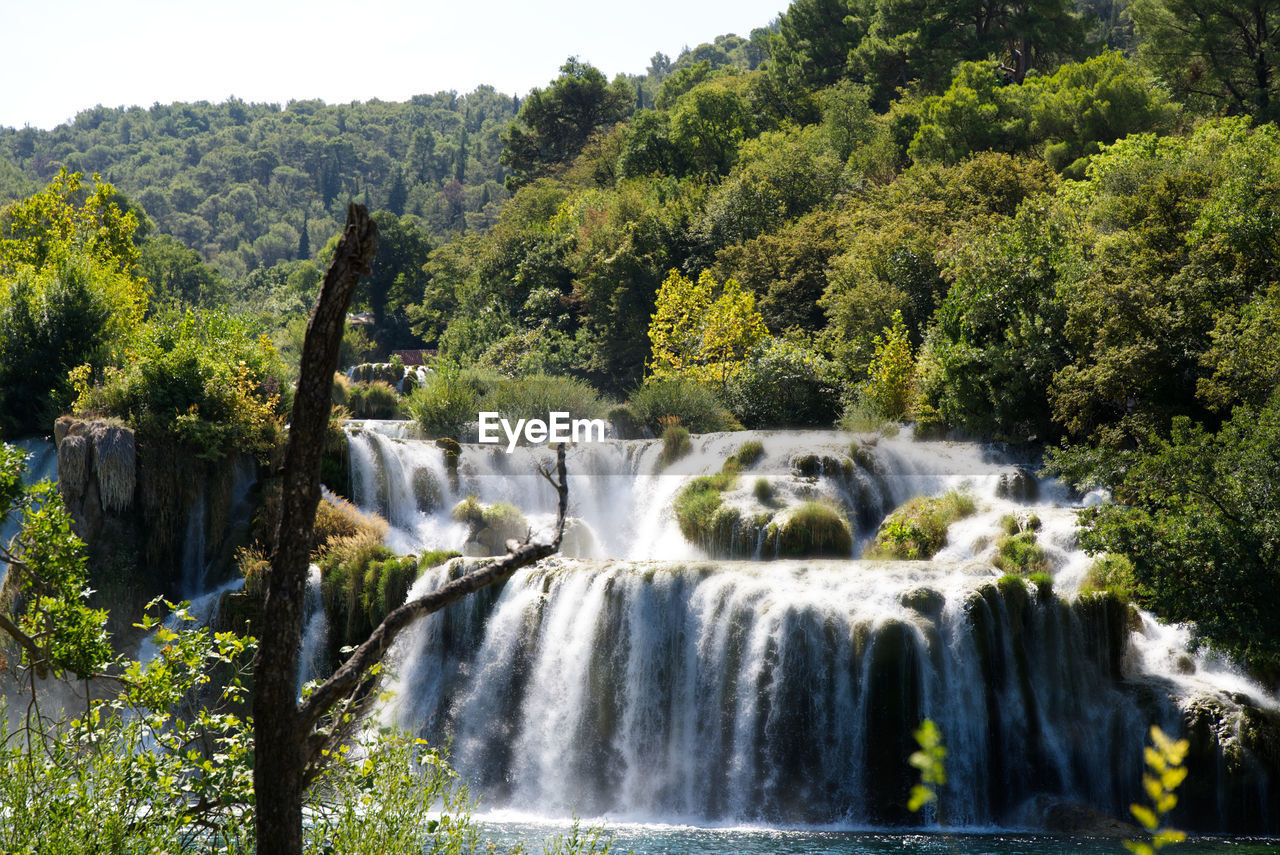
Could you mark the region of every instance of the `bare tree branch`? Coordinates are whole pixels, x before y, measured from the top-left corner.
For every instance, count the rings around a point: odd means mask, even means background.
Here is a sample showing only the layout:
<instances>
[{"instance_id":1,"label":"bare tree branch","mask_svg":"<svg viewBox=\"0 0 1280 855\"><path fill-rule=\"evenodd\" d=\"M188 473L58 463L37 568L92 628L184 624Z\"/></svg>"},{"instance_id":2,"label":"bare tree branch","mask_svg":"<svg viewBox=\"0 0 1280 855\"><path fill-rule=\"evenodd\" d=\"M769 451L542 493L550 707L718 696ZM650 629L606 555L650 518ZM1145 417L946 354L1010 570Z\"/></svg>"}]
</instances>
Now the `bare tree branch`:
<instances>
[{"instance_id":1,"label":"bare tree branch","mask_svg":"<svg viewBox=\"0 0 1280 855\"><path fill-rule=\"evenodd\" d=\"M358 689L365 676L387 651L398 634L415 621L437 611L478 590L506 580L517 570L554 554L560 547L567 513L568 491L564 443L557 448L557 480L553 481L545 467L538 470L556 489L559 497L557 526L553 541L543 544L526 542L496 561L476 569L436 590L391 611L369 637L327 681L315 689L299 710L300 725L306 728L314 727L325 714L342 699Z\"/></svg>"}]
</instances>

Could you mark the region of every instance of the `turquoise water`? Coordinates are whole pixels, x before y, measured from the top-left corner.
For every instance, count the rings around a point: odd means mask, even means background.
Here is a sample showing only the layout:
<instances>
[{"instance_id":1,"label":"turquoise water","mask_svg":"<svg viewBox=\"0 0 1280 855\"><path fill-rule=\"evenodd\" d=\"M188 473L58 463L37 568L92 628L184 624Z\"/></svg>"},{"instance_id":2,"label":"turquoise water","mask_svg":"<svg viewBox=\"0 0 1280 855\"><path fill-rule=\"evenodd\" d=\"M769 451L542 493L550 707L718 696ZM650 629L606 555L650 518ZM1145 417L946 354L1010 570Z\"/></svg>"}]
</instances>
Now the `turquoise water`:
<instances>
[{"instance_id":1,"label":"turquoise water","mask_svg":"<svg viewBox=\"0 0 1280 855\"><path fill-rule=\"evenodd\" d=\"M1127 852L1119 841L1102 840L1013 833L904 833L755 829L748 828L712 829L675 826L624 825L606 828L614 837L612 853L642 855L827 855L888 855L892 853L934 853L944 855L1107 855ZM1280 839L1238 838L1200 838L1169 849L1170 855L1243 855L1280 851ZM565 827L545 824L506 822L485 824L485 837L504 849L522 843L530 853L541 852L544 840L566 831Z\"/></svg>"}]
</instances>

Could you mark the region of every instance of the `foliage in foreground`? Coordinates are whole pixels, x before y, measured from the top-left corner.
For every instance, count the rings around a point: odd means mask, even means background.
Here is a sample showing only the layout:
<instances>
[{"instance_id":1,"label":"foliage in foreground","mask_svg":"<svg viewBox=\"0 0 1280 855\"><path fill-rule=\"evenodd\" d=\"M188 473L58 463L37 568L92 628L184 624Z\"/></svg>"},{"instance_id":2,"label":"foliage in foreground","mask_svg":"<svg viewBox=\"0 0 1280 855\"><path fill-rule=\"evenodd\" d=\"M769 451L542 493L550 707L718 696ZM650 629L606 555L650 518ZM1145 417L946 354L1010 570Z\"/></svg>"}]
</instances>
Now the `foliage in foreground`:
<instances>
[{"instance_id":1,"label":"foliage in foreground","mask_svg":"<svg viewBox=\"0 0 1280 855\"><path fill-rule=\"evenodd\" d=\"M65 508L50 484L22 486L23 454L0 444L0 521L17 514L23 524L11 543L0 545L0 559L12 563L6 581L5 611L14 608L16 621L3 614L4 659L13 678L5 683L0 709L6 724L0 752L0 850L17 853L53 851L110 852L248 851L254 839L253 724L245 714L250 663L256 648L254 639L201 626L184 606L155 601L138 627L147 637L140 661L114 655L106 637L106 612L87 608L82 545L71 533ZM471 818L469 795L440 753L403 733L373 730L367 725L333 753L308 792L304 845L307 853L463 853L487 851ZM549 850L566 853L604 853L609 845L599 832L580 833L576 825L571 836L552 839ZM332 726L354 729L350 712L342 712Z\"/></svg>"},{"instance_id":2,"label":"foliage in foreground","mask_svg":"<svg viewBox=\"0 0 1280 855\"><path fill-rule=\"evenodd\" d=\"M1173 740L1154 724L1150 729L1150 736L1154 745L1146 747L1144 753L1146 769L1143 778L1143 788L1150 801L1149 805L1133 804L1129 810L1150 836L1150 842L1124 840L1126 848L1134 855L1153 855L1166 846L1186 841L1186 833L1166 825L1167 815L1177 804L1176 790L1186 778L1188 769L1183 765L1190 744L1187 739Z\"/></svg>"}]
</instances>

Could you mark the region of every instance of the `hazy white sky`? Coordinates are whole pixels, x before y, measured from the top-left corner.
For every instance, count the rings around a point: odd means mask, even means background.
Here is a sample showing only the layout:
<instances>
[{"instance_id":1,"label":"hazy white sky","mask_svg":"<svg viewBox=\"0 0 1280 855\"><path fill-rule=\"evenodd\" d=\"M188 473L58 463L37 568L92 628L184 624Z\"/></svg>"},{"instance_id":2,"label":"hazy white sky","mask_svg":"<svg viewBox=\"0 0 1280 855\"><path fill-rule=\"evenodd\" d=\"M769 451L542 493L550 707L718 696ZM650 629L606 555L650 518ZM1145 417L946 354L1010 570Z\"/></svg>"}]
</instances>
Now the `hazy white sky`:
<instances>
[{"instance_id":1,"label":"hazy white sky","mask_svg":"<svg viewBox=\"0 0 1280 855\"><path fill-rule=\"evenodd\" d=\"M452 89L465 93L483 82L518 95L551 80L566 57L577 54L612 76L619 72L642 73L656 50L671 54L729 32L745 36L783 11L789 0L649 0L625 3L614 0L561 0L551 3L510 0L351 0L202 0L0 0L0 37L4 45L4 80L0 87L0 126L50 128L71 118L77 111L101 104L111 107L198 100L223 101L232 94L247 101L284 103L293 98L320 98L332 103L371 99L406 100L410 95Z\"/></svg>"}]
</instances>

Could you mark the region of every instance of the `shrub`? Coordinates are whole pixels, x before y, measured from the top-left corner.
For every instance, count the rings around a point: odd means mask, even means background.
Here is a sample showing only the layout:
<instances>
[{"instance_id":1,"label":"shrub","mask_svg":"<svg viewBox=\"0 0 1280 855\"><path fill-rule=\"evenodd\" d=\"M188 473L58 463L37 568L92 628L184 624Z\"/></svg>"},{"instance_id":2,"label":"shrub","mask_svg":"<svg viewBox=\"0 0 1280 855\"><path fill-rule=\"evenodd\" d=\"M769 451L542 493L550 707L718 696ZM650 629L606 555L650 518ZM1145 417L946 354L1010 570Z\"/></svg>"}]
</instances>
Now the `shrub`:
<instances>
[{"instance_id":1,"label":"shrub","mask_svg":"<svg viewBox=\"0 0 1280 855\"><path fill-rule=\"evenodd\" d=\"M741 445L731 458L740 468L750 468L763 456L764 450L762 443L757 440L749 440Z\"/></svg>"},{"instance_id":2,"label":"shrub","mask_svg":"<svg viewBox=\"0 0 1280 855\"><path fill-rule=\"evenodd\" d=\"M1004 514L1000 520L1000 526L1005 535L1016 535L1023 532L1035 532L1041 528L1042 522L1036 513L1026 515Z\"/></svg>"},{"instance_id":3,"label":"shrub","mask_svg":"<svg viewBox=\"0 0 1280 855\"><path fill-rule=\"evenodd\" d=\"M639 438L644 434L644 429L631 406L627 404L612 407L604 417L613 425L617 437L621 439L632 439Z\"/></svg>"},{"instance_id":4,"label":"shrub","mask_svg":"<svg viewBox=\"0 0 1280 855\"><path fill-rule=\"evenodd\" d=\"M921 560L930 558L945 545L948 527L955 521L974 514L975 508L973 498L964 492L953 491L936 498L920 497L914 498L893 513L881 524L874 542L867 552L868 558L910 560Z\"/></svg>"},{"instance_id":5,"label":"shrub","mask_svg":"<svg viewBox=\"0 0 1280 855\"><path fill-rule=\"evenodd\" d=\"M600 418L608 411L608 405L587 382L572 377L544 375L510 378L492 372L472 369L462 370L447 362L439 362L423 384L408 396L406 408L411 416L429 436L459 438L468 422L476 420L480 411L498 412L508 419L546 418L549 412L570 412L574 418Z\"/></svg>"},{"instance_id":6,"label":"shrub","mask_svg":"<svg viewBox=\"0 0 1280 855\"><path fill-rule=\"evenodd\" d=\"M207 459L217 459L232 450L249 451L264 461L277 446L288 406L284 369L272 344L263 336L255 336L246 321L221 313L188 311L181 315L159 315L144 325L134 358L123 368L107 370L100 386L91 386L86 372L75 376L79 397L75 409L86 414L120 417L146 438L173 439L191 448Z\"/></svg>"},{"instance_id":7,"label":"shrub","mask_svg":"<svg viewBox=\"0 0 1280 855\"><path fill-rule=\"evenodd\" d=\"M240 573L245 578L244 593L257 597L264 596L266 591L266 580L270 565L268 556L262 549L255 547L241 547L235 553L235 563Z\"/></svg>"},{"instance_id":8,"label":"shrub","mask_svg":"<svg viewBox=\"0 0 1280 855\"><path fill-rule=\"evenodd\" d=\"M997 553L992 563L1005 573L1015 573L1026 575L1037 573L1047 573L1050 569L1047 555L1038 543L1036 534L1032 531L1022 531L1015 534L1006 534L997 541Z\"/></svg>"},{"instance_id":9,"label":"shrub","mask_svg":"<svg viewBox=\"0 0 1280 855\"><path fill-rule=\"evenodd\" d=\"M761 503L767 505L771 504L774 498L774 491L772 486L768 479L761 477L754 482L753 489L753 496Z\"/></svg>"},{"instance_id":10,"label":"shrub","mask_svg":"<svg viewBox=\"0 0 1280 855\"><path fill-rule=\"evenodd\" d=\"M378 542L384 538L388 530L388 524L379 516L363 512L351 502L335 497L336 501L328 498L322 498L317 508L313 534L312 556L320 556L329 548L330 544L339 539L351 539L356 538Z\"/></svg>"},{"instance_id":11,"label":"shrub","mask_svg":"<svg viewBox=\"0 0 1280 855\"><path fill-rule=\"evenodd\" d=\"M709 388L688 378L673 377L660 380L651 379L631 396L629 403L638 421L657 436L662 430L661 418L675 416L691 433L705 433L741 429L740 425Z\"/></svg>"},{"instance_id":12,"label":"shrub","mask_svg":"<svg viewBox=\"0 0 1280 855\"><path fill-rule=\"evenodd\" d=\"M336 407L346 405L353 383L347 375L341 372L335 372L334 376L334 380L331 391L331 403Z\"/></svg>"},{"instance_id":13,"label":"shrub","mask_svg":"<svg viewBox=\"0 0 1280 855\"><path fill-rule=\"evenodd\" d=\"M346 405L353 418L378 419L393 419L400 415L400 397L391 385L382 381L354 384L348 389Z\"/></svg>"},{"instance_id":14,"label":"shrub","mask_svg":"<svg viewBox=\"0 0 1280 855\"><path fill-rule=\"evenodd\" d=\"M329 420L326 430L321 461L321 483L337 493L348 493L350 486L350 463L348 442L343 423L350 415L345 406L335 405L331 408Z\"/></svg>"},{"instance_id":15,"label":"shrub","mask_svg":"<svg viewBox=\"0 0 1280 855\"><path fill-rule=\"evenodd\" d=\"M843 411L836 423L838 429L855 433L879 433L886 436L893 436L897 434L898 428L896 424L888 420L871 404L855 396L845 404Z\"/></svg>"},{"instance_id":16,"label":"shrub","mask_svg":"<svg viewBox=\"0 0 1280 855\"><path fill-rule=\"evenodd\" d=\"M805 502L780 521L770 525L765 544L766 551L771 549L781 556L792 557L825 556L847 558L851 554L853 542L851 527L837 508L821 502Z\"/></svg>"},{"instance_id":17,"label":"shrub","mask_svg":"<svg viewBox=\"0 0 1280 855\"><path fill-rule=\"evenodd\" d=\"M735 417L748 428L777 427L829 427L840 412L839 392L830 362L796 343L782 338L770 338L755 347L725 388L725 402Z\"/></svg>"},{"instance_id":18,"label":"shrub","mask_svg":"<svg viewBox=\"0 0 1280 855\"><path fill-rule=\"evenodd\" d=\"M661 460L664 466L669 465L687 454L691 451L690 432L677 422L667 423L662 432L662 439L663 447Z\"/></svg>"},{"instance_id":19,"label":"shrub","mask_svg":"<svg viewBox=\"0 0 1280 855\"><path fill-rule=\"evenodd\" d=\"M428 436L459 438L468 422L477 418L482 383L470 372L463 372L450 363L438 362L436 368L426 379L423 384L412 392L405 405L410 415Z\"/></svg>"},{"instance_id":20,"label":"shrub","mask_svg":"<svg viewBox=\"0 0 1280 855\"><path fill-rule=\"evenodd\" d=\"M1138 584L1132 565L1124 555L1104 554L1095 559L1087 572L1082 585L1083 589L1111 593L1127 600L1133 600L1138 594Z\"/></svg>"},{"instance_id":21,"label":"shrub","mask_svg":"<svg viewBox=\"0 0 1280 855\"><path fill-rule=\"evenodd\" d=\"M493 380L480 400L478 410L498 412L510 420L539 418L545 420L549 412L569 412L573 418L602 418L608 410L607 404L590 384L578 378L537 374L518 378L498 378Z\"/></svg>"}]
</instances>

